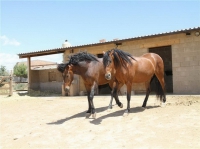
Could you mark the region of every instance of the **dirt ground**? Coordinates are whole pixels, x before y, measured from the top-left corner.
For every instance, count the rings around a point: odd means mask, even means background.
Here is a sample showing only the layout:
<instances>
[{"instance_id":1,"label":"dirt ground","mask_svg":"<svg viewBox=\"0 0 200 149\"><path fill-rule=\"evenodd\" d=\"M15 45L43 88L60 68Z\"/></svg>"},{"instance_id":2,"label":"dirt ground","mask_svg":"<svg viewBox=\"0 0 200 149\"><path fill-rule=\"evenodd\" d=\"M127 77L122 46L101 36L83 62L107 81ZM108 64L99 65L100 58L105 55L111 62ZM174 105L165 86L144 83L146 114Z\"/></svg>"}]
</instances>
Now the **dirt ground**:
<instances>
[{"instance_id":1,"label":"dirt ground","mask_svg":"<svg viewBox=\"0 0 200 149\"><path fill-rule=\"evenodd\" d=\"M106 110L111 96L94 96L94 103L97 113L97 119L85 119L85 113L88 107L86 96L72 97L39 97L19 96L15 95L12 97L0 96L0 148L92 148L96 149L119 148L125 148L129 149L136 148L200 148L200 96L167 95L167 100L166 107L163 108L155 104L155 95L151 95L147 104L147 109L145 110L141 108L141 107L145 95L135 95L131 97L131 111L129 115L123 118L123 113L126 107L126 96L121 96L119 97L124 106L121 110L115 103L115 101L111 110Z\"/></svg>"}]
</instances>

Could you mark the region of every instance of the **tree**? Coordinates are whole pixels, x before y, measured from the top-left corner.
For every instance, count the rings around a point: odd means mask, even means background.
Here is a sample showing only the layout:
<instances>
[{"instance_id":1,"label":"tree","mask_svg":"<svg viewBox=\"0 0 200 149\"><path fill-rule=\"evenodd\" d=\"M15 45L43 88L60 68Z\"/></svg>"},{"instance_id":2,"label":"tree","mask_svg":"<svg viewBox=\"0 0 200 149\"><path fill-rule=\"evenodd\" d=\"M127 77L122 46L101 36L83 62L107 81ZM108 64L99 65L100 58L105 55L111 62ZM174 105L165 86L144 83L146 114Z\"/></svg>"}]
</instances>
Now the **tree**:
<instances>
[{"instance_id":1,"label":"tree","mask_svg":"<svg viewBox=\"0 0 200 149\"><path fill-rule=\"evenodd\" d=\"M6 67L1 65L0 68L0 76L5 76L9 74L7 70L6 71ZM0 84L0 88L1 87L5 84ZM8 81L6 79L3 81ZM1 80L1 79L0 78L0 80Z\"/></svg>"},{"instance_id":2,"label":"tree","mask_svg":"<svg viewBox=\"0 0 200 149\"><path fill-rule=\"evenodd\" d=\"M17 63L14 67L14 75L17 75L15 76L20 77L20 82L22 77L27 78L27 66L26 65L22 63L22 64Z\"/></svg>"},{"instance_id":3,"label":"tree","mask_svg":"<svg viewBox=\"0 0 200 149\"><path fill-rule=\"evenodd\" d=\"M6 67L1 65L0 68L0 76L4 76L8 75L8 70L7 72Z\"/></svg>"}]
</instances>

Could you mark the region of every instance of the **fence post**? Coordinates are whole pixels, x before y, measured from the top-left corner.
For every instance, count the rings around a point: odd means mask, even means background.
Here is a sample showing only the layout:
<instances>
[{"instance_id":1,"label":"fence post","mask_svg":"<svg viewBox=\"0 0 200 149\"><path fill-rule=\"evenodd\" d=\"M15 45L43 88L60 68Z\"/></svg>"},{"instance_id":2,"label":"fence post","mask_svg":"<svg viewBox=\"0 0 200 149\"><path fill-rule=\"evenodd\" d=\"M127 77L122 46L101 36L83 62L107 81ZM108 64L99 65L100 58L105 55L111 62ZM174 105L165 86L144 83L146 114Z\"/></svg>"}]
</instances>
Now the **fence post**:
<instances>
[{"instance_id":1,"label":"fence post","mask_svg":"<svg viewBox=\"0 0 200 149\"><path fill-rule=\"evenodd\" d=\"M9 85L10 83L10 88L9 95L12 96L13 94L13 73L11 69L10 76L10 81Z\"/></svg>"}]
</instances>

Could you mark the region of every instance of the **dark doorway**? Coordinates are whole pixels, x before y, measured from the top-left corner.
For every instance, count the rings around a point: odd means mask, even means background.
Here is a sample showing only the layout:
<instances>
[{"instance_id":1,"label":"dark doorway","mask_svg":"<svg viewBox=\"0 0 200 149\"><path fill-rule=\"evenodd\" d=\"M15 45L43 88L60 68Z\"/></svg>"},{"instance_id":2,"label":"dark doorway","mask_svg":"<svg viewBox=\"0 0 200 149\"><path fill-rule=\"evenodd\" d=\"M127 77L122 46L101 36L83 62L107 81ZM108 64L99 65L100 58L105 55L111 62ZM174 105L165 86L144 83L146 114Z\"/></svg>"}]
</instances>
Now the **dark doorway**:
<instances>
[{"instance_id":1,"label":"dark doorway","mask_svg":"<svg viewBox=\"0 0 200 149\"><path fill-rule=\"evenodd\" d=\"M106 85L100 85L98 86L99 94L100 95L110 95L111 93L111 87L110 89L109 84L104 84Z\"/></svg>"},{"instance_id":2,"label":"dark doorway","mask_svg":"<svg viewBox=\"0 0 200 149\"><path fill-rule=\"evenodd\" d=\"M98 88L98 94L101 95L106 95L111 94L111 87L110 89L109 84L104 84L106 85L99 85ZM99 58L103 58L103 53L99 54L97 54L98 59Z\"/></svg>"},{"instance_id":3,"label":"dark doorway","mask_svg":"<svg viewBox=\"0 0 200 149\"><path fill-rule=\"evenodd\" d=\"M101 54L97 54L98 59L99 58L103 58L103 53Z\"/></svg>"},{"instance_id":4,"label":"dark doorway","mask_svg":"<svg viewBox=\"0 0 200 149\"><path fill-rule=\"evenodd\" d=\"M161 47L149 48L149 52L151 53L155 53L159 55L163 59L165 72L165 80L166 92L169 93L173 93L173 79L172 64L172 53L171 46L165 46ZM152 89L153 91L153 86Z\"/></svg>"}]
</instances>

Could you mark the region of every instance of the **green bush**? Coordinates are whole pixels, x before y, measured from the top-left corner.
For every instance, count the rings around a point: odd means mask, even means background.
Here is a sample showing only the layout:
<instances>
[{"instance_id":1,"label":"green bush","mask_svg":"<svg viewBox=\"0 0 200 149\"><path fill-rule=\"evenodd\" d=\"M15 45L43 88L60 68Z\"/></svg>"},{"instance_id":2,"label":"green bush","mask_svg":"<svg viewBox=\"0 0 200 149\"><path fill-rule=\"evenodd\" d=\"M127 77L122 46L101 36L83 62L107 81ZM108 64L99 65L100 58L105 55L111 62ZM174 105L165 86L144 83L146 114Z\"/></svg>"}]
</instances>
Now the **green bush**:
<instances>
[{"instance_id":1,"label":"green bush","mask_svg":"<svg viewBox=\"0 0 200 149\"><path fill-rule=\"evenodd\" d=\"M14 90L27 90L28 88L28 84L26 83L27 84L23 83L18 83L14 85Z\"/></svg>"},{"instance_id":2,"label":"green bush","mask_svg":"<svg viewBox=\"0 0 200 149\"><path fill-rule=\"evenodd\" d=\"M0 68L0 76L8 76L9 74L7 70L6 71L6 67L1 65ZM9 80L10 79L6 79L2 82L8 82ZM6 84L0 84L0 87L4 86ZM0 79L2 79L1 77Z\"/></svg>"}]
</instances>

